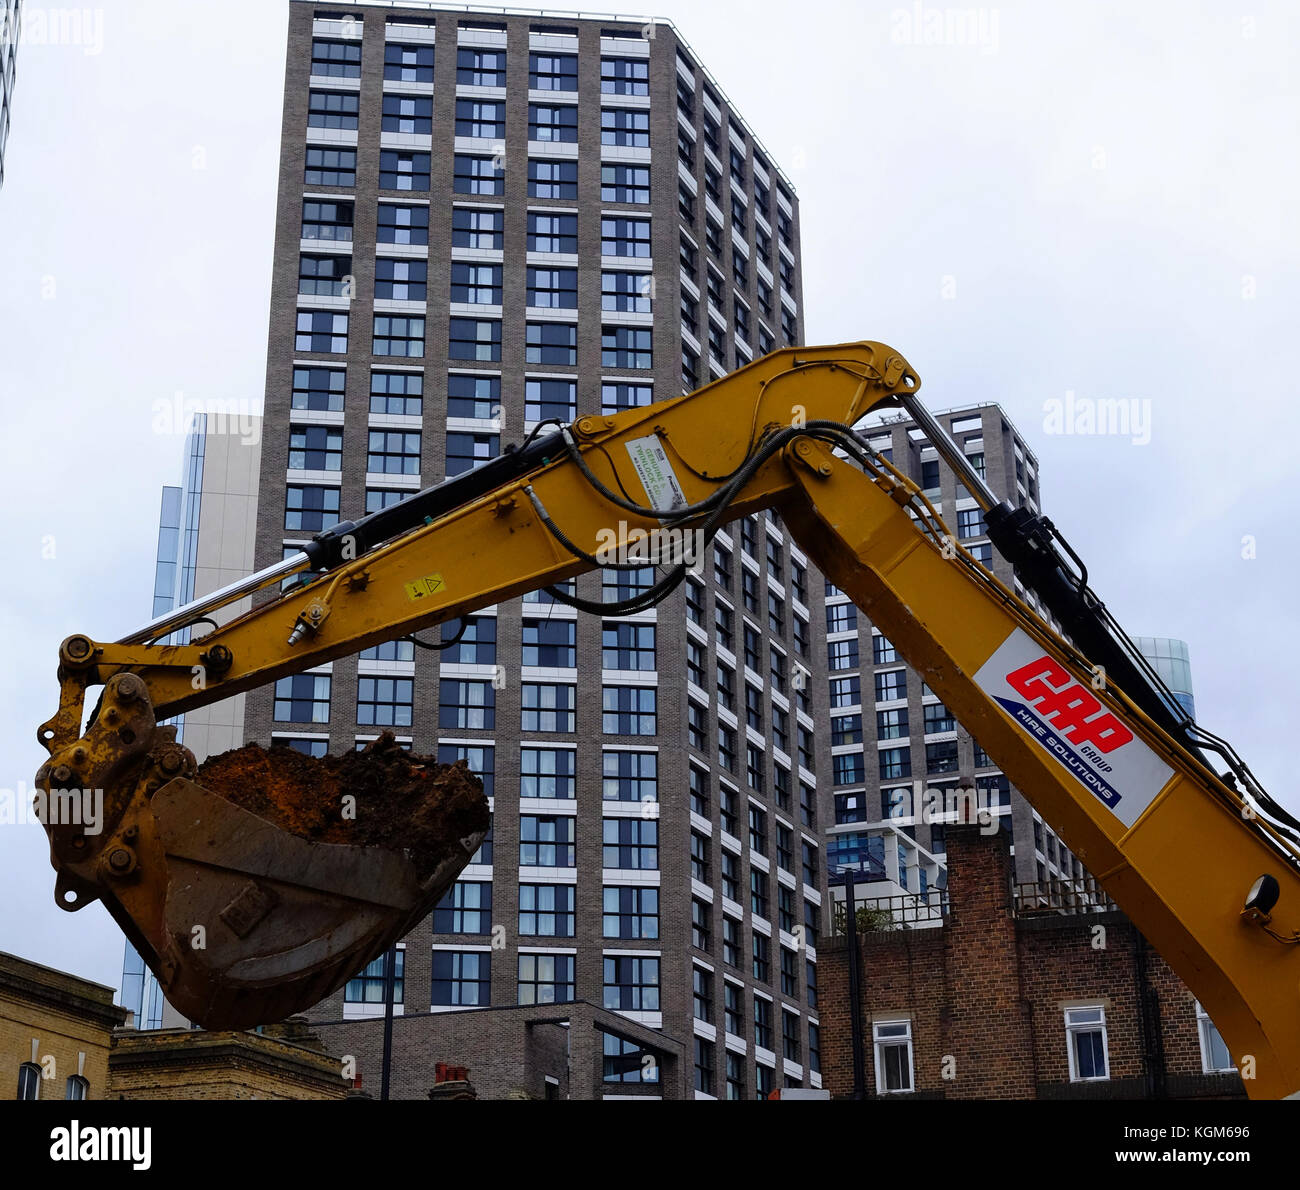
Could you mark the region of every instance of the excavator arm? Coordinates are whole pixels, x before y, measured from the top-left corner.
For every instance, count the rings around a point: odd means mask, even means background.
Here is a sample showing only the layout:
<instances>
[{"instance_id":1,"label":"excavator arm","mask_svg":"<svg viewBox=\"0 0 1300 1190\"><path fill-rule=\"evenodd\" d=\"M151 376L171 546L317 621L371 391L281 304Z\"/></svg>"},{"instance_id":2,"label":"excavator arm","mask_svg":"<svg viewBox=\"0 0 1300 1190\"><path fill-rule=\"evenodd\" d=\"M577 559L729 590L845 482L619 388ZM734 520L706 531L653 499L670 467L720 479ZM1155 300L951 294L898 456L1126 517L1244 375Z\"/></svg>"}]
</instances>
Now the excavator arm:
<instances>
[{"instance_id":1,"label":"excavator arm","mask_svg":"<svg viewBox=\"0 0 1300 1190\"><path fill-rule=\"evenodd\" d=\"M393 852L303 841L194 784L193 759L159 721L274 680L465 615L541 587L586 609L624 615L662 600L686 575L685 559L644 595L596 610L554 584L619 558L636 542L705 541L729 520L774 507L811 560L876 624L1082 860L1199 999L1252 1074L1250 1094L1272 1098L1300 1091L1300 868L1292 835L1264 818L1260 806L1280 812L1239 766L1249 797L1210 769L1201 745L1219 745L1172 710L1058 545L1051 524L999 504L968 468L958 473L986 509L993 537L1069 636L1050 625L961 548L916 487L850 430L871 410L902 404L942 448L952 446L915 398L920 381L902 356L877 342L779 351L685 397L540 433L501 458L362 520L322 533L301 554L111 644L73 635L60 646L60 708L38 733L51 755L37 782L46 791L71 785L104 788L107 811L102 834L49 824L58 900L70 909L101 898L156 972L169 999L209 1028L258 1023L308 1006L335 988L414 924L467 861L478 839L470 838L418 889ZM159 641L259 590L272 596L190 644ZM86 692L101 684L105 692L83 731ZM315 576L281 594L273 589L292 575ZM207 945L190 944L197 925Z\"/></svg>"}]
</instances>

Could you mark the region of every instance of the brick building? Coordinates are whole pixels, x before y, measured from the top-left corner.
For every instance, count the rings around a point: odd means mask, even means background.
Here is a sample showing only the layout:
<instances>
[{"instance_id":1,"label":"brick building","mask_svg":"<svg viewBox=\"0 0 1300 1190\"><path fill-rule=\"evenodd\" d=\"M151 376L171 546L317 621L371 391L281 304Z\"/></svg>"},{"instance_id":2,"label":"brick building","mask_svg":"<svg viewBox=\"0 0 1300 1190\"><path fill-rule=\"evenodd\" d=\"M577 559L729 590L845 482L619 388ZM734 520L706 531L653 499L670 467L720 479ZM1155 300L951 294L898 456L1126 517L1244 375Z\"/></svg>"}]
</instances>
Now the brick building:
<instances>
[{"instance_id":1,"label":"brick building","mask_svg":"<svg viewBox=\"0 0 1300 1190\"><path fill-rule=\"evenodd\" d=\"M113 1030L129 1018L129 1012L113 1003L114 989L7 954L0 953L0 1099L108 1099L109 1059Z\"/></svg>"},{"instance_id":2,"label":"brick building","mask_svg":"<svg viewBox=\"0 0 1300 1190\"><path fill-rule=\"evenodd\" d=\"M690 1051L682 1042L593 1003L579 1001L553 1005L515 1005L447 1013L402 1014L394 1017L390 1095L391 1099L424 1099L439 1082L440 1068L449 1065L466 1068L475 1096L482 1099L581 1100L640 1098L683 1099L690 1095L691 1070ZM312 1021L311 1030L339 1061L348 1059L361 1091L377 1099L381 1090L383 1019ZM618 1041L618 1054L612 1054L605 1039L612 1037ZM654 1079L642 1079L643 1071L654 1068Z\"/></svg>"},{"instance_id":3,"label":"brick building","mask_svg":"<svg viewBox=\"0 0 1300 1190\"><path fill-rule=\"evenodd\" d=\"M871 929L860 935L861 967L860 995L866 1095L900 1094L945 1099L1149 1098L1244 1097L1244 1089L1218 1034L1188 990L1122 913L1104 904L1060 904L1014 884L1006 842L1000 831L988 837L972 826L948 828L949 911L936 929ZM834 1097L852 1094L853 1074L847 939L841 935L819 939L824 1080Z\"/></svg>"},{"instance_id":4,"label":"brick building","mask_svg":"<svg viewBox=\"0 0 1300 1190\"><path fill-rule=\"evenodd\" d=\"M379 509L494 456L544 422L672 399L803 335L798 204L791 184L717 82L670 22L406 4L291 2L256 541L258 569L276 563L333 522ZM799 682L823 650L821 585L776 519L752 517L719 537L707 571L646 612L585 617L542 592L481 610L441 654L395 640L247 695L246 738L337 754L389 727L419 751L468 760L492 799L495 831L446 900L401 948L400 1012L426 1023L427 1055L469 1067L479 1094L493 1093L476 1055L434 1044L457 1026L428 1018L470 1009L593 1004L689 1046L699 1095L753 1098L783 1085L816 1085L815 954L794 941L797 927L816 932L825 882L821 854L829 755L814 733L825 684ZM319 1022L375 1016L383 1002L381 959L311 1013ZM654 566L583 575L569 589L587 601L625 601L654 583ZM612 1074L623 1075L625 1039L607 1031L601 1045ZM723 1036L723 1012L746 1020L745 1037ZM782 1060L784 1025L797 1034L799 1056Z\"/></svg>"}]
</instances>

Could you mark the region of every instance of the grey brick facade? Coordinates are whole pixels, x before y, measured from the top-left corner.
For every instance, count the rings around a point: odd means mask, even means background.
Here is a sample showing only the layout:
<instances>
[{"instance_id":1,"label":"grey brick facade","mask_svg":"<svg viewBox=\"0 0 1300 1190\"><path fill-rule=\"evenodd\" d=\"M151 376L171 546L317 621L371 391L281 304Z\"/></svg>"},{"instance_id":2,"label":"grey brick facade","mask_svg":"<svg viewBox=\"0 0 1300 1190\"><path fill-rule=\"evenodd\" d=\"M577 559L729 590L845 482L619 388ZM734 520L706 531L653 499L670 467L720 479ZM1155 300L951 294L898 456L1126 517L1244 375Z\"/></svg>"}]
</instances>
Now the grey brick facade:
<instances>
[{"instance_id":1,"label":"grey brick facade","mask_svg":"<svg viewBox=\"0 0 1300 1190\"><path fill-rule=\"evenodd\" d=\"M420 433L419 484L427 487L447 474L447 432L496 434L500 446L524 439L526 377L565 375L576 380L575 414L601 411L603 381L637 381L663 400L695 385L683 377L683 350L697 354L696 381L702 384L772 347L803 341L798 206L791 187L670 24L366 5L329 6L293 0L290 13L256 562L267 566L312 530L286 530L286 487L337 488L340 505L322 523L363 514L368 490L415 481L367 481L368 434L377 428ZM410 662L348 658L331 665L328 722L277 721L272 688L248 695L247 737L324 741L337 753L381 729L358 723L358 676L411 679L410 723L394 729L422 752L469 744L494 748L492 862L467 868L463 883L491 883L492 907L471 933L434 932L429 920L407 937L395 1077L420 1095L436 1060L484 1071L516 1042L484 1021L518 1014L520 955L573 956L575 1004L539 1005L526 1011L579 1016L606 1001L605 961L642 956L659 959L658 1007L628 1011L628 1028L661 1030L681 1055L657 1087L666 1097L694 1093L694 1036L714 1046L702 1093L753 1097L777 1086L819 1084L807 1057L817 1012L806 981L815 953L803 946L805 920L816 926L826 883L820 832L829 821L828 750L813 726L825 721L825 682L814 677L800 694L793 674L820 671L825 637L820 578L807 570L800 602L791 590L792 568L804 561L778 522L753 520L754 557L746 557L738 525L718 540L732 555L730 584L719 586L707 565L701 626L688 624L685 589L631 622L655 627L655 670L632 674L601 671L602 625L592 617L576 617L576 667L538 679L576 688L576 731L535 733L521 727L523 620L569 621L574 615L558 605L514 601L497 607L494 667L478 672L421 651ZM532 874L536 884L568 880L575 889L573 936L520 935L520 818L533 813L575 818L576 866ZM657 762L658 865L650 871L603 868L603 819L641 819L641 805L604 797L604 755L623 748L653 753ZM557 321L556 312L527 307L529 264L577 268L576 365L527 363L527 323ZM429 1012L435 992L434 960L449 952L490 955L491 1011ZM342 1020L368 1010L341 991L313 1011L333 1052L357 1053L366 1088L378 1084L374 1021ZM657 939L604 936L605 887L653 887L659 894ZM521 797L521 752L532 745L574 752L573 796L558 802ZM751 738L764 770L759 789L746 778L743 571L754 573L758 597L749 622L762 644L751 682L759 691L762 729ZM496 681L494 726L439 727L440 678ZM603 732L602 684L654 687L656 733L626 736ZM448 378L452 373L500 376L497 424L449 421ZM501 265L501 309L453 310L448 285L456 261ZM577 213L576 263L529 256L529 210ZM370 413L371 372L416 370L423 378L422 407L404 419ZM428 263L425 308L374 300L378 257ZM341 464L332 474L288 468L292 432L305 427L342 430ZM602 308L602 271L649 272L653 321ZM350 295L299 294L299 252L350 255ZM356 204L351 238L299 244L308 195ZM450 319L471 316L501 322L499 361L450 359ZM452 211L457 206L503 211L502 246L495 256L453 244ZM381 149L405 137L409 151L429 153L429 189L380 190ZM373 314L424 318L423 353L397 358L372 353ZM348 315L347 351L315 352L295 348L296 315L311 310ZM651 328L652 368L624 369L602 363L602 329L615 326ZM292 407L295 366L346 371L341 409ZM602 213L650 221L651 257L601 258ZM380 203L428 209L428 246L376 244ZM457 98L505 103L504 135L470 146L456 139ZM381 128L385 93L433 101L428 145ZM528 193L529 159L577 161L576 199L545 199ZM324 186L306 180L307 146L355 149L355 185ZM457 84L458 49L505 50L503 91ZM530 103L577 106L576 142L529 142ZM502 195L456 192L456 153L494 157L505 169ZM602 163L649 167L649 202L623 203L602 200ZM433 83L385 81L385 49L390 44L428 47L433 53ZM577 93L529 91L533 53L577 57ZM308 127L311 92L357 98L357 131ZM602 144L602 110L648 113L649 148ZM737 962L723 961L722 851L735 856L740 893L729 915L741 924ZM312 76L313 40L360 47L359 76ZM645 97L602 91L602 59L648 62ZM723 983L743 987L743 1029L729 1040L724 1032ZM712 620L720 601L734 610L734 657L719 651ZM691 829L709 837L709 882L692 882ZM735 668L736 713L716 707L718 661ZM767 815L762 854L752 853L744 832L750 803ZM712 975L708 1022L695 1019L694 968ZM755 915L748 900L751 870L767 877L768 916ZM707 907L707 949L692 946L692 893ZM771 1042L756 1050L754 998L770 1003ZM718 724L736 731L736 758L729 773L718 761ZM723 831L718 796L731 787L738 820L734 835ZM689 703L705 708L703 747L693 747L687 724ZM690 766L709 776L698 817L691 814ZM705 652L703 687L688 680L688 640ZM772 648L785 657L784 691L768 689ZM792 858L782 870L774 845L779 823L790 830ZM786 752L770 736L773 708L788 715ZM602 576L594 573L576 582L581 597L602 599ZM789 1058L782 1051L783 1010L798 1019ZM766 971L754 965L754 935L770 938ZM792 984L781 979L782 943L797 956ZM788 930L778 918L779 887L792 890ZM772 765L785 767L787 793L777 796ZM801 725L809 734L802 767L794 743ZM749 310L747 339L737 338L737 310ZM611 1080L600 1093L625 1094L633 1084ZM783 615L769 625L768 596L778 600ZM781 574L770 573L768 536ZM759 282L771 285L763 315ZM728 1086L726 1051L736 1055Z\"/></svg>"}]
</instances>

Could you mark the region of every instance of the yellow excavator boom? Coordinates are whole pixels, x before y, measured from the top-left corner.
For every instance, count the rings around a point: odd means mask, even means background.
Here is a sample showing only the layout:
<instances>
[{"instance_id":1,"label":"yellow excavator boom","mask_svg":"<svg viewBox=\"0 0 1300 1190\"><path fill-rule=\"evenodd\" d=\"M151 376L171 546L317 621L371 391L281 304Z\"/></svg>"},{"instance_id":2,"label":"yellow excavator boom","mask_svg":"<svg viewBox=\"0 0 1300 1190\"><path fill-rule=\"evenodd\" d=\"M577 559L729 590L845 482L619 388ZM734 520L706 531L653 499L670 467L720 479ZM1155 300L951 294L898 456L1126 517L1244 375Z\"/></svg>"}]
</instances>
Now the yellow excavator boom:
<instances>
[{"instance_id":1,"label":"yellow excavator boom","mask_svg":"<svg viewBox=\"0 0 1300 1190\"><path fill-rule=\"evenodd\" d=\"M639 539L711 532L739 516L775 507L806 554L881 630L1057 832L1201 1001L1239 1061L1250 1062L1249 1094L1277 1098L1300 1090L1300 874L1293 835L1260 812L1274 806L1237 764L1247 795L1209 767L1195 729L1147 682L1049 522L996 502L972 473L959 474L986 508L992 534L1061 626L1049 624L961 548L915 486L850 430L869 411L902 403L936 439L943 435L915 399L919 381L907 361L882 343L777 351L688 396L611 416L589 416L529 441L513 453L373 516L323 533L303 554L112 644L73 635L60 648L60 709L39 731L51 757L37 777L42 788L96 782L106 790L109 814L100 837L49 826L58 897L72 908L102 898L181 1008L214 1028L305 1008L342 983L405 928L416 898L396 864L358 851L317 880L311 843L242 819L217 839L218 800L193 782L192 757L158 734L163 719L591 570ZM192 619L298 574L318 573L310 582L268 599L191 643L159 643ZM446 862L435 883L446 888L473 850L470 838ZM105 684L99 711L82 732L86 691ZM643 599L646 607L683 580L683 563ZM314 898L335 898L329 920L312 921ZM204 925L208 949L191 949L184 929ZM367 920L349 930L348 905ZM258 835L243 856L240 830ZM184 915L167 908L183 896Z\"/></svg>"}]
</instances>

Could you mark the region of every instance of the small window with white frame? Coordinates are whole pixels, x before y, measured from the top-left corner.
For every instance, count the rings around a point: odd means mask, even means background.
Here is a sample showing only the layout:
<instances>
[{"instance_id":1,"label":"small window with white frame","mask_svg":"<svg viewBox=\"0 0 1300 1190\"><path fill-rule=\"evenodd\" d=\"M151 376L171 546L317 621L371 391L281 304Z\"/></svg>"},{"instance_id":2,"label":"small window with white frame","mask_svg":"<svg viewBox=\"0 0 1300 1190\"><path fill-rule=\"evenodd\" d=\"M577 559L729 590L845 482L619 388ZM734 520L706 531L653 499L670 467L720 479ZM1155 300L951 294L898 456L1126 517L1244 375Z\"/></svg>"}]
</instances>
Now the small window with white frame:
<instances>
[{"instance_id":1,"label":"small window with white frame","mask_svg":"<svg viewBox=\"0 0 1300 1190\"><path fill-rule=\"evenodd\" d=\"M1068 1051L1070 1082L1109 1080L1108 1049L1104 1006L1100 1005L1085 1005L1065 1008L1064 1012Z\"/></svg>"},{"instance_id":2,"label":"small window with white frame","mask_svg":"<svg viewBox=\"0 0 1300 1190\"><path fill-rule=\"evenodd\" d=\"M914 1088L913 1054L911 1024L910 1020L875 1021L873 1028L876 1088L878 1094L911 1092Z\"/></svg>"},{"instance_id":3,"label":"small window with white frame","mask_svg":"<svg viewBox=\"0 0 1300 1190\"><path fill-rule=\"evenodd\" d=\"M1234 1072L1236 1068L1225 1042L1211 1018L1197 1000L1195 1010L1200 1044L1203 1073L1215 1073Z\"/></svg>"}]
</instances>

